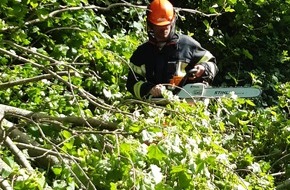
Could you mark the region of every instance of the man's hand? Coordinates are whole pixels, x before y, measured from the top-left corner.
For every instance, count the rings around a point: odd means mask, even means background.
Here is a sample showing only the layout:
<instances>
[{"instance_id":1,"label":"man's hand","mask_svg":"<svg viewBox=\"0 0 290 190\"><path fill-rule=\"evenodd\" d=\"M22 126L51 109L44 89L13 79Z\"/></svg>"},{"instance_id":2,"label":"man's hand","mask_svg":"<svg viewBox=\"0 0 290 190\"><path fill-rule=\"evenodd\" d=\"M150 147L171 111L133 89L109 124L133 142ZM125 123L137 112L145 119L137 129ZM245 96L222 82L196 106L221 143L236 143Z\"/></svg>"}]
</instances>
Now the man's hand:
<instances>
[{"instance_id":1,"label":"man's hand","mask_svg":"<svg viewBox=\"0 0 290 190\"><path fill-rule=\"evenodd\" d=\"M159 84L155 86L150 90L150 94L154 97L158 97L162 95L162 90L166 87L161 84Z\"/></svg>"},{"instance_id":2,"label":"man's hand","mask_svg":"<svg viewBox=\"0 0 290 190\"><path fill-rule=\"evenodd\" d=\"M204 74L205 70L205 67L202 65L195 65L194 67L197 71L195 74L196 77L200 77Z\"/></svg>"}]
</instances>

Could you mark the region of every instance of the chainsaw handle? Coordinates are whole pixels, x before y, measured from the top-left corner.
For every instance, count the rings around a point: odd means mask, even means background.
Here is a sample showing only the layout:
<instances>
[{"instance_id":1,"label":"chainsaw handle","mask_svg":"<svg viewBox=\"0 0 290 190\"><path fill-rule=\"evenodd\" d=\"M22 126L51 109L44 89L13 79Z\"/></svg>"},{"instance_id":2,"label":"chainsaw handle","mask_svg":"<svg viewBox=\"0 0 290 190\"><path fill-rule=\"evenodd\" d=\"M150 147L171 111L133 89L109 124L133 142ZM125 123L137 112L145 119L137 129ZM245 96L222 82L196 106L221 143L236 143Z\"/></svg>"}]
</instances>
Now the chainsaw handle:
<instances>
[{"instance_id":1,"label":"chainsaw handle","mask_svg":"<svg viewBox=\"0 0 290 190\"><path fill-rule=\"evenodd\" d=\"M190 70L186 73L189 74L193 74L197 73L198 70L195 68L194 68Z\"/></svg>"}]
</instances>

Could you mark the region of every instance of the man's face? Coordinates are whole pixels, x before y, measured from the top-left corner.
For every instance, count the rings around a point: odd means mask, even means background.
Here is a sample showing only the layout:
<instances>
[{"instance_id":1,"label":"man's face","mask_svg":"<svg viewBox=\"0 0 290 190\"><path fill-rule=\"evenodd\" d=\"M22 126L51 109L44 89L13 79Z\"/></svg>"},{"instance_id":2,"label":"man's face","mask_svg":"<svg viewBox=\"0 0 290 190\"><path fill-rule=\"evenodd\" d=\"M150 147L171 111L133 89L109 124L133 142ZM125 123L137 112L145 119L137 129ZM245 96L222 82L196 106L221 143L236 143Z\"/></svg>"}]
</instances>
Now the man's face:
<instances>
[{"instance_id":1,"label":"man's face","mask_svg":"<svg viewBox=\"0 0 290 190\"><path fill-rule=\"evenodd\" d=\"M161 26L153 25L152 28L155 37L158 42L167 41L168 38L170 34L171 29L171 25L169 24L170 25Z\"/></svg>"}]
</instances>

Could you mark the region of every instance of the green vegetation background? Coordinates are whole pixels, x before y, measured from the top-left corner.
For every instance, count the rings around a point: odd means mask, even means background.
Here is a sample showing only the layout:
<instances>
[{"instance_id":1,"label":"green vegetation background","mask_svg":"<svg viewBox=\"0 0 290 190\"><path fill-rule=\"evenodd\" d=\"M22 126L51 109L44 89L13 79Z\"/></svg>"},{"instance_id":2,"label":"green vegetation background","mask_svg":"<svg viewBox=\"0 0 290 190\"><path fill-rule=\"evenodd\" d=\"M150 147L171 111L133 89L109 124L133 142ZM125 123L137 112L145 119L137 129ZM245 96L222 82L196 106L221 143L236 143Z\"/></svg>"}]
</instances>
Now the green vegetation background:
<instances>
[{"instance_id":1,"label":"green vegetation background","mask_svg":"<svg viewBox=\"0 0 290 190\"><path fill-rule=\"evenodd\" d=\"M146 40L145 8L149 1L127 1L103 0L99 1L77 0L0 0L0 103L1 114L0 163L1 189L28 189L207 189L284 189L289 185L290 131L289 113L290 91L290 53L290 0L217 0L209 1L203 0L171 1L178 10L177 31L190 35L197 40L217 57L220 71L213 86L256 86L263 90L261 97L253 99L242 99L228 98L204 100L198 100L192 105L172 99L172 103L165 106L157 106L133 99L125 88L126 75L130 56L137 46ZM23 155L14 151L12 144L22 150ZM15 130L24 136L27 141L14 135ZM42 163L51 155L55 161ZM34 156L40 147L43 152ZM8 137L14 141L8 143Z\"/></svg>"}]
</instances>

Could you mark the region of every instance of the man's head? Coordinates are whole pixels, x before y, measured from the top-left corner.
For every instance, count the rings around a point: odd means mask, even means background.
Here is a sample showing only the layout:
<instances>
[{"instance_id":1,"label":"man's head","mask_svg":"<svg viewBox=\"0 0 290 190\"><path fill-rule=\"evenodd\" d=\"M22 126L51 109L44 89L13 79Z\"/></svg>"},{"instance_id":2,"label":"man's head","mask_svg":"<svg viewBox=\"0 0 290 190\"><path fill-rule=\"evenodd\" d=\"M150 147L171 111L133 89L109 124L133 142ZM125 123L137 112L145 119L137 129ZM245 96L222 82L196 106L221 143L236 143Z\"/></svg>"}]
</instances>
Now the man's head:
<instances>
[{"instance_id":1,"label":"man's head","mask_svg":"<svg viewBox=\"0 0 290 190\"><path fill-rule=\"evenodd\" d=\"M175 26L175 19L176 21L173 5L167 0L153 0L148 7L147 14L147 20L149 32L153 33L151 34L149 33L150 36L148 37L154 38L157 42L161 42L166 41L173 35Z\"/></svg>"}]
</instances>

